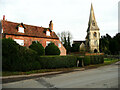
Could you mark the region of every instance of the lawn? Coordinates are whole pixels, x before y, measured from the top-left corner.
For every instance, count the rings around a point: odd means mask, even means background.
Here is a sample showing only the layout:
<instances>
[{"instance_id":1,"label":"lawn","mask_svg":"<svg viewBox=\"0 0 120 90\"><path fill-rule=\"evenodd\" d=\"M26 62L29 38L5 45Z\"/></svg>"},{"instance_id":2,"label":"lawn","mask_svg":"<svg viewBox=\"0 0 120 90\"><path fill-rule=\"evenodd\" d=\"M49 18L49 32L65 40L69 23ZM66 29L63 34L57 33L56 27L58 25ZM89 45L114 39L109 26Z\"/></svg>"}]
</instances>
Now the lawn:
<instances>
[{"instance_id":1,"label":"lawn","mask_svg":"<svg viewBox=\"0 0 120 90\"><path fill-rule=\"evenodd\" d=\"M88 69L96 68L102 66L109 65L114 63L120 61L120 59L114 59L104 58L104 63L102 64L98 64L86 66L83 68Z\"/></svg>"},{"instance_id":2,"label":"lawn","mask_svg":"<svg viewBox=\"0 0 120 90\"><path fill-rule=\"evenodd\" d=\"M46 69L36 70L25 72L14 72L4 71L2 72L2 76L6 76L17 75L26 75L38 73L52 72L55 71L69 71L75 69L80 68L82 67L75 67L71 68L66 68L52 69ZM104 63L103 64L99 64L86 66L84 67L85 69L96 68L101 66L108 65L112 64L118 61L120 61L120 59L112 59L104 58Z\"/></svg>"},{"instance_id":3,"label":"lawn","mask_svg":"<svg viewBox=\"0 0 120 90\"><path fill-rule=\"evenodd\" d=\"M104 58L104 65L108 65L114 63L118 61L120 61L120 59L112 59Z\"/></svg>"}]
</instances>

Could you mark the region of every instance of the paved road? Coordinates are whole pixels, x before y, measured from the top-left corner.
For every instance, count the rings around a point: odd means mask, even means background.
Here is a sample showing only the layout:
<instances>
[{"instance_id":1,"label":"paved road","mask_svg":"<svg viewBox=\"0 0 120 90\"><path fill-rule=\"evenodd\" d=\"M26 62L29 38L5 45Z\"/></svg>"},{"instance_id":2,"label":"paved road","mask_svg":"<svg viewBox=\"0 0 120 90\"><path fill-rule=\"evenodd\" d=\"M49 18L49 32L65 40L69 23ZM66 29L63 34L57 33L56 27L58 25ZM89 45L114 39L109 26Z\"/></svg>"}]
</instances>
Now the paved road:
<instances>
[{"instance_id":1,"label":"paved road","mask_svg":"<svg viewBox=\"0 0 120 90\"><path fill-rule=\"evenodd\" d=\"M110 65L101 67L94 69L90 69L83 71L77 71L68 73L53 75L46 76L33 79L24 80L15 82L7 83L3 84L3 88L118 88L118 65L113 64L115 65Z\"/></svg>"}]
</instances>

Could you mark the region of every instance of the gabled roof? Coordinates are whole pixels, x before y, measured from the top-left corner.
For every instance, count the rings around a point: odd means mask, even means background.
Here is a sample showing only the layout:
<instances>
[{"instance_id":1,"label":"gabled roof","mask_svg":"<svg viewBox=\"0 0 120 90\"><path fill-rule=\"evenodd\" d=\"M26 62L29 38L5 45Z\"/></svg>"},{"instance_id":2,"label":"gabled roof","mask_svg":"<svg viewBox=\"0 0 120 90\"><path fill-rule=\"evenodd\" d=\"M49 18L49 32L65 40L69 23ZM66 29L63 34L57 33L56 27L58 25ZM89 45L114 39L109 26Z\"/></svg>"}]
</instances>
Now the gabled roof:
<instances>
[{"instance_id":1,"label":"gabled roof","mask_svg":"<svg viewBox=\"0 0 120 90\"><path fill-rule=\"evenodd\" d=\"M85 45L85 41L73 41L74 45L76 42L76 44L80 44L80 46L83 42Z\"/></svg>"},{"instance_id":2,"label":"gabled roof","mask_svg":"<svg viewBox=\"0 0 120 90\"><path fill-rule=\"evenodd\" d=\"M33 37L48 38L55 39L59 39L55 33L55 32L52 31L48 28L40 27L31 25L27 25L22 23L17 23L9 21L3 20L0 22L2 23L3 33L13 35L17 35L28 36ZM18 25L22 25L24 28L24 33L22 33L18 32L18 28L16 28L20 26ZM51 35L50 36L46 36L46 32L48 29L51 33Z\"/></svg>"}]
</instances>

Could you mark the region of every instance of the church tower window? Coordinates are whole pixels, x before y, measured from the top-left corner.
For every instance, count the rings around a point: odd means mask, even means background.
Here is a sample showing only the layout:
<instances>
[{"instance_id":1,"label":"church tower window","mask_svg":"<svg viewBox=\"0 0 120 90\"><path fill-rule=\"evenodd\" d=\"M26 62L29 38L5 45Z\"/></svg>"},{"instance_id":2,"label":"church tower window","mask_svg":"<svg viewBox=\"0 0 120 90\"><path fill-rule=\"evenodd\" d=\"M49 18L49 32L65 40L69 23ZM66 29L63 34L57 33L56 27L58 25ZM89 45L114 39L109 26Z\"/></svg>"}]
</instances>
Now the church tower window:
<instances>
[{"instance_id":1,"label":"church tower window","mask_svg":"<svg viewBox=\"0 0 120 90\"><path fill-rule=\"evenodd\" d=\"M92 24L94 27L95 25L95 23L93 19Z\"/></svg>"},{"instance_id":2,"label":"church tower window","mask_svg":"<svg viewBox=\"0 0 120 90\"><path fill-rule=\"evenodd\" d=\"M97 33L95 31L93 34L94 37L97 37Z\"/></svg>"}]
</instances>

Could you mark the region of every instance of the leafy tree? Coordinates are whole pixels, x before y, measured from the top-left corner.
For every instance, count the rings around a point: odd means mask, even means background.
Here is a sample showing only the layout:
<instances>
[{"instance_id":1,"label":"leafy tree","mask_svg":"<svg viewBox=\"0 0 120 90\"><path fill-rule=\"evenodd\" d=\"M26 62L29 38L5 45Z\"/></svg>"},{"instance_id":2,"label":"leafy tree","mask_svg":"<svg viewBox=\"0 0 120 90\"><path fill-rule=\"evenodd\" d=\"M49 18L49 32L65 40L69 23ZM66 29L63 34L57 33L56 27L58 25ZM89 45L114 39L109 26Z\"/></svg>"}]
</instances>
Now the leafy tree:
<instances>
[{"instance_id":1,"label":"leafy tree","mask_svg":"<svg viewBox=\"0 0 120 90\"><path fill-rule=\"evenodd\" d=\"M120 50L120 33L118 33L112 38L110 35L106 34L106 36L102 36L100 39L100 51L105 53L106 54L119 54Z\"/></svg>"},{"instance_id":2,"label":"leafy tree","mask_svg":"<svg viewBox=\"0 0 120 90\"><path fill-rule=\"evenodd\" d=\"M30 49L35 50L38 54L39 55L45 55L45 50L43 46L42 47L42 43L41 45L38 41L33 41L31 45L29 47Z\"/></svg>"},{"instance_id":3,"label":"leafy tree","mask_svg":"<svg viewBox=\"0 0 120 90\"><path fill-rule=\"evenodd\" d=\"M110 48L111 54L119 54L120 50L120 33L117 33L112 39L110 43Z\"/></svg>"},{"instance_id":4,"label":"leafy tree","mask_svg":"<svg viewBox=\"0 0 120 90\"><path fill-rule=\"evenodd\" d=\"M69 53L71 50L70 39L70 33L68 33L68 43L67 47L68 45L67 49L67 53Z\"/></svg>"},{"instance_id":5,"label":"leafy tree","mask_svg":"<svg viewBox=\"0 0 120 90\"><path fill-rule=\"evenodd\" d=\"M48 55L60 55L60 51L58 47L53 43L52 42L47 45L49 46L46 46L45 50L45 54Z\"/></svg>"},{"instance_id":6,"label":"leafy tree","mask_svg":"<svg viewBox=\"0 0 120 90\"><path fill-rule=\"evenodd\" d=\"M74 52L79 52L79 48L80 44L78 43L74 43L76 44L72 44L71 51Z\"/></svg>"}]
</instances>

